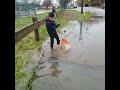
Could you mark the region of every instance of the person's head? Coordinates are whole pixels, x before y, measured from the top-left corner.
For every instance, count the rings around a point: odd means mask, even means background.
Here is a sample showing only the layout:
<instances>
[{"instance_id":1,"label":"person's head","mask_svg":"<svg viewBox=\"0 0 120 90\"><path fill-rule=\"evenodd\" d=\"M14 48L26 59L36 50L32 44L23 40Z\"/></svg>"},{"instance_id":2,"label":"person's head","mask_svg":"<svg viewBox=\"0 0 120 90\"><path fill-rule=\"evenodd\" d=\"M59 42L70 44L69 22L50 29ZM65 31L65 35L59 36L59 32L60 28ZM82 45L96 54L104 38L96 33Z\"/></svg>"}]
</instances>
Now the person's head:
<instances>
[{"instance_id":1,"label":"person's head","mask_svg":"<svg viewBox=\"0 0 120 90\"><path fill-rule=\"evenodd\" d=\"M49 18L52 22L54 19L54 15L51 11L49 14Z\"/></svg>"}]
</instances>

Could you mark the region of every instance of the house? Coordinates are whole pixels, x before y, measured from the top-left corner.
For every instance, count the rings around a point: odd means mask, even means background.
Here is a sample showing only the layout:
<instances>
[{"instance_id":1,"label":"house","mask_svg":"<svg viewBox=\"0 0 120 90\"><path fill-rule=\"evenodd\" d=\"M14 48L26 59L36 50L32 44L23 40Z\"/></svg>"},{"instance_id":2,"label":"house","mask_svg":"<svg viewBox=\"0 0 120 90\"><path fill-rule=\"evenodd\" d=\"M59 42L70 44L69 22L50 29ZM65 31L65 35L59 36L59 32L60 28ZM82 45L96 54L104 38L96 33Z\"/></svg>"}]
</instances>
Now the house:
<instances>
[{"instance_id":1,"label":"house","mask_svg":"<svg viewBox=\"0 0 120 90\"><path fill-rule=\"evenodd\" d=\"M104 4L105 0L90 0L90 4L93 6L98 6L102 5L103 2Z\"/></svg>"},{"instance_id":2,"label":"house","mask_svg":"<svg viewBox=\"0 0 120 90\"><path fill-rule=\"evenodd\" d=\"M103 4L101 3L105 3L105 0L83 0L84 2L84 4L86 7L89 6L90 3L90 6L99 6ZM80 0L79 5L80 3L79 7L80 6L82 5Z\"/></svg>"}]
</instances>

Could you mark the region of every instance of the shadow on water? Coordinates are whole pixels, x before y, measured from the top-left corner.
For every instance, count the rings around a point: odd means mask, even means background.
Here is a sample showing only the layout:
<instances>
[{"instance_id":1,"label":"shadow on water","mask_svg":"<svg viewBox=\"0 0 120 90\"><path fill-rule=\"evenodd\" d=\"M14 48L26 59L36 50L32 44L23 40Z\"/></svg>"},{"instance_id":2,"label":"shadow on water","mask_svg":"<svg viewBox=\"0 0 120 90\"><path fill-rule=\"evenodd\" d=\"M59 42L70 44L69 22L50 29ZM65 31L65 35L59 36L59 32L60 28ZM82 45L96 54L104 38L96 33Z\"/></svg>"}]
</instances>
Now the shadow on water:
<instances>
[{"instance_id":1,"label":"shadow on water","mask_svg":"<svg viewBox=\"0 0 120 90\"><path fill-rule=\"evenodd\" d=\"M52 73L51 76L53 76L58 77L59 73L63 72L57 68L60 66L59 63L60 62L52 62L50 69L52 69Z\"/></svg>"}]
</instances>

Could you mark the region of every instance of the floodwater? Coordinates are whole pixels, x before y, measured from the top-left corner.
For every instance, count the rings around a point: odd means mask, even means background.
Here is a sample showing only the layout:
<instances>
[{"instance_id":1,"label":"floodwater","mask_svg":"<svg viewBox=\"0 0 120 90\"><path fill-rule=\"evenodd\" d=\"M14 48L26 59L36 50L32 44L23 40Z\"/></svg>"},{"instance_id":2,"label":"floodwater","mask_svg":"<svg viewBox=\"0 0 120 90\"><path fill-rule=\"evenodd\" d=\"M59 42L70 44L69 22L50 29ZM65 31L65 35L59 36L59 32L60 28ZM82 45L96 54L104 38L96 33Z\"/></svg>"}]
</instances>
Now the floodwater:
<instances>
[{"instance_id":1,"label":"floodwater","mask_svg":"<svg viewBox=\"0 0 120 90\"><path fill-rule=\"evenodd\" d=\"M105 90L105 18L102 16L96 16L92 18L91 19L91 20L87 22L70 21L62 30L62 34L58 35L60 36L60 39L64 38L70 41L70 50L61 54L57 53L58 54L51 54L50 47L49 49L50 44L49 39L43 44L43 48L42 49L44 52L40 61L35 71L37 76L37 77L32 83L32 90ZM38 58L37 55L34 55L34 58ZM56 47L56 42L55 40L54 46Z\"/></svg>"}]
</instances>

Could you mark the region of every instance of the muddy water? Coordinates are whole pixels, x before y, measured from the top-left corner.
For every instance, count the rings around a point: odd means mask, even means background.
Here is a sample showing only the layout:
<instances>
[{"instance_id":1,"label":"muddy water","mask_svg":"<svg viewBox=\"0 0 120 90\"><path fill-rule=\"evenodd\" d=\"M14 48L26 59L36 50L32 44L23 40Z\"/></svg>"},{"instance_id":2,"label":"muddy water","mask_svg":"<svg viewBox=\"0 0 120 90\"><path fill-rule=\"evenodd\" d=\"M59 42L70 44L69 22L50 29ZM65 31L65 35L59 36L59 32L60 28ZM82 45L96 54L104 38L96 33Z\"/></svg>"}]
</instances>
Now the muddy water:
<instances>
[{"instance_id":1,"label":"muddy water","mask_svg":"<svg viewBox=\"0 0 120 90\"><path fill-rule=\"evenodd\" d=\"M69 51L65 52L63 53L65 54L59 54L59 56L56 50L56 54L51 54L51 52L49 46L50 46L49 39L43 44L43 50L45 53L44 52L42 59L41 57L41 62L36 69L36 72L37 78L33 81L32 86L32 90L105 90L105 24L104 17L94 17L88 22L84 22L70 21L62 30L62 34L60 35L60 39L64 38L70 41L70 45L71 47ZM55 46L53 47L56 47L56 43L55 41Z\"/></svg>"}]
</instances>

